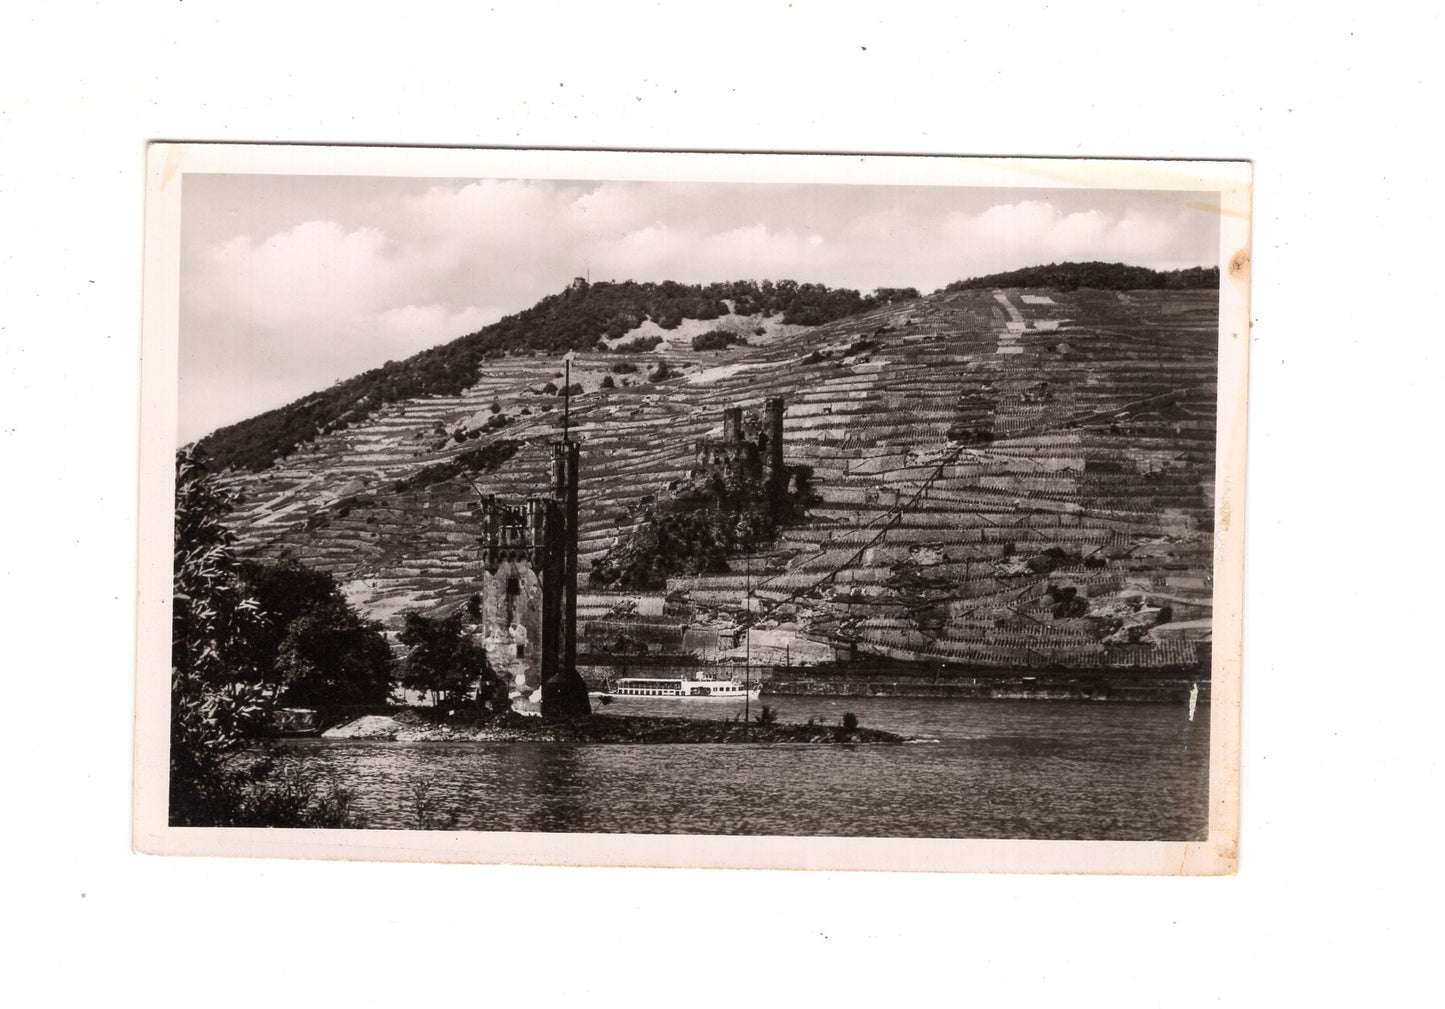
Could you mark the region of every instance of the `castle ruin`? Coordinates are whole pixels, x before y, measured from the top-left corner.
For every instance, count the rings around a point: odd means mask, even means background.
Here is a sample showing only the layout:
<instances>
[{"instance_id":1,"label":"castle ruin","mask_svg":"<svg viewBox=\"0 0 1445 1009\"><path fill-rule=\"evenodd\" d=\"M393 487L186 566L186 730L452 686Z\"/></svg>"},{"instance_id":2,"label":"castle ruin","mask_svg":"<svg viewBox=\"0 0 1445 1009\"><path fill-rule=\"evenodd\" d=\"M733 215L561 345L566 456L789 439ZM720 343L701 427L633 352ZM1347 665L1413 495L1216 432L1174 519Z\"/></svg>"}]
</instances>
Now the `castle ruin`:
<instances>
[{"instance_id":1,"label":"castle ruin","mask_svg":"<svg viewBox=\"0 0 1445 1009\"><path fill-rule=\"evenodd\" d=\"M738 482L759 481L767 488L770 498L776 499L786 490L787 474L783 459L783 419L785 404L782 397L772 397L765 401L761 414L745 416L741 407L731 406L724 410L723 432L721 438L703 438L696 443L692 473L693 478L717 474Z\"/></svg>"}]
</instances>

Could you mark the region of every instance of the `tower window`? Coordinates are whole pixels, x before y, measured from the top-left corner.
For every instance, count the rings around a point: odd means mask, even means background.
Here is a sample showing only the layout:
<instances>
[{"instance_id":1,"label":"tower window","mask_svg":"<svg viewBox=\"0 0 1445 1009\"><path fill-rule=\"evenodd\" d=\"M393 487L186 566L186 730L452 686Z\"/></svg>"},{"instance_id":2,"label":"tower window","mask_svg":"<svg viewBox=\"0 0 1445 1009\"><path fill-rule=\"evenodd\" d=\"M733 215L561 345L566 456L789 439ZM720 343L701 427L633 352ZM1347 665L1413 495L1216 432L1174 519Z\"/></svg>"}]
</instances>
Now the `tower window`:
<instances>
[{"instance_id":1,"label":"tower window","mask_svg":"<svg viewBox=\"0 0 1445 1009\"><path fill-rule=\"evenodd\" d=\"M518 576L511 576L507 578L506 589L506 594L510 596L515 596L520 594L520 585Z\"/></svg>"},{"instance_id":2,"label":"tower window","mask_svg":"<svg viewBox=\"0 0 1445 1009\"><path fill-rule=\"evenodd\" d=\"M520 658L525 656L526 646L525 644L517 644L515 647L516 657Z\"/></svg>"}]
</instances>

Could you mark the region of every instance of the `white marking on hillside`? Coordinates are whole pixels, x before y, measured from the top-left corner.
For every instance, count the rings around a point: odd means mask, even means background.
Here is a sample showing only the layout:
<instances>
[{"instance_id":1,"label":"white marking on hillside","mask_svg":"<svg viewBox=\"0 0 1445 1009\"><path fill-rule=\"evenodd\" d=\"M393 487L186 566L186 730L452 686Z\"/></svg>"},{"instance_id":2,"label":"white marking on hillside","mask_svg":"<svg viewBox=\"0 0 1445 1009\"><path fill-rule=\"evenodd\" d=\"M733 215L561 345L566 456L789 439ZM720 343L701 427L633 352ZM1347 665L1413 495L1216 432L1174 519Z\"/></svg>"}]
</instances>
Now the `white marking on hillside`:
<instances>
[{"instance_id":1,"label":"white marking on hillside","mask_svg":"<svg viewBox=\"0 0 1445 1009\"><path fill-rule=\"evenodd\" d=\"M689 384L698 385L710 384L749 371L769 369L776 367L773 362L766 363L736 363L718 366L687 375L686 379Z\"/></svg>"},{"instance_id":2,"label":"white marking on hillside","mask_svg":"<svg viewBox=\"0 0 1445 1009\"><path fill-rule=\"evenodd\" d=\"M993 294L994 298L998 301L1007 313L1012 321L1018 323L1023 323L1024 319L1019 311L1009 300L1007 295L1002 291L996 290Z\"/></svg>"},{"instance_id":3,"label":"white marking on hillside","mask_svg":"<svg viewBox=\"0 0 1445 1009\"><path fill-rule=\"evenodd\" d=\"M1052 305L1056 304L1051 297L1039 295L1029 295L1025 294L1020 296L1023 303L1027 305Z\"/></svg>"}]
</instances>

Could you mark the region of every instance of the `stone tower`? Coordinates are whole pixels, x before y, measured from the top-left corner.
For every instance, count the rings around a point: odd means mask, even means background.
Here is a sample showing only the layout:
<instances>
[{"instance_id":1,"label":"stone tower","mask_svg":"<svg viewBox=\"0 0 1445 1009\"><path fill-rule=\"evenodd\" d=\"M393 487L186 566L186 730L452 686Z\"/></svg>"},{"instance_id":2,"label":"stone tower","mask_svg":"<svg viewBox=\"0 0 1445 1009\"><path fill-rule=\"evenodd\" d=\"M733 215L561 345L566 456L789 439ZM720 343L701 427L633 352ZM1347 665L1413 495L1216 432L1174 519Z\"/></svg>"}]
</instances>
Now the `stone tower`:
<instances>
[{"instance_id":1,"label":"stone tower","mask_svg":"<svg viewBox=\"0 0 1445 1009\"><path fill-rule=\"evenodd\" d=\"M763 422L763 435L767 439L760 447L763 458L764 478L769 486L776 489L778 484L786 484L786 474L784 460L783 422L785 403L783 397L770 397L765 402Z\"/></svg>"},{"instance_id":2,"label":"stone tower","mask_svg":"<svg viewBox=\"0 0 1445 1009\"><path fill-rule=\"evenodd\" d=\"M500 502L493 494L483 498L483 534L482 615L484 646L493 667L510 680L515 703L522 709L535 702L539 689L542 716L562 719L590 713L585 684L576 670L576 618L578 445L566 438L552 444L552 494L518 503Z\"/></svg>"}]
</instances>

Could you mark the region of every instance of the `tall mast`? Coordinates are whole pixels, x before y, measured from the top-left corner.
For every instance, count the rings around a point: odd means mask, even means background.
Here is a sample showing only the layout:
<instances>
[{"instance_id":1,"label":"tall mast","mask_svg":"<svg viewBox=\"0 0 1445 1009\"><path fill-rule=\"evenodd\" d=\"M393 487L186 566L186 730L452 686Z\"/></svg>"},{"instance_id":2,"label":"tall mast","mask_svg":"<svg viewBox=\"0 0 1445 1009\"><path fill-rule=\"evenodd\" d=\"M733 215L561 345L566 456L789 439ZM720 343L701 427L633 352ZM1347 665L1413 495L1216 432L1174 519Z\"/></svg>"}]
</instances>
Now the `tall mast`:
<instances>
[{"instance_id":1,"label":"tall mast","mask_svg":"<svg viewBox=\"0 0 1445 1009\"><path fill-rule=\"evenodd\" d=\"M569 440L570 422L570 357L565 362L564 393L564 419L563 442L565 443Z\"/></svg>"}]
</instances>

